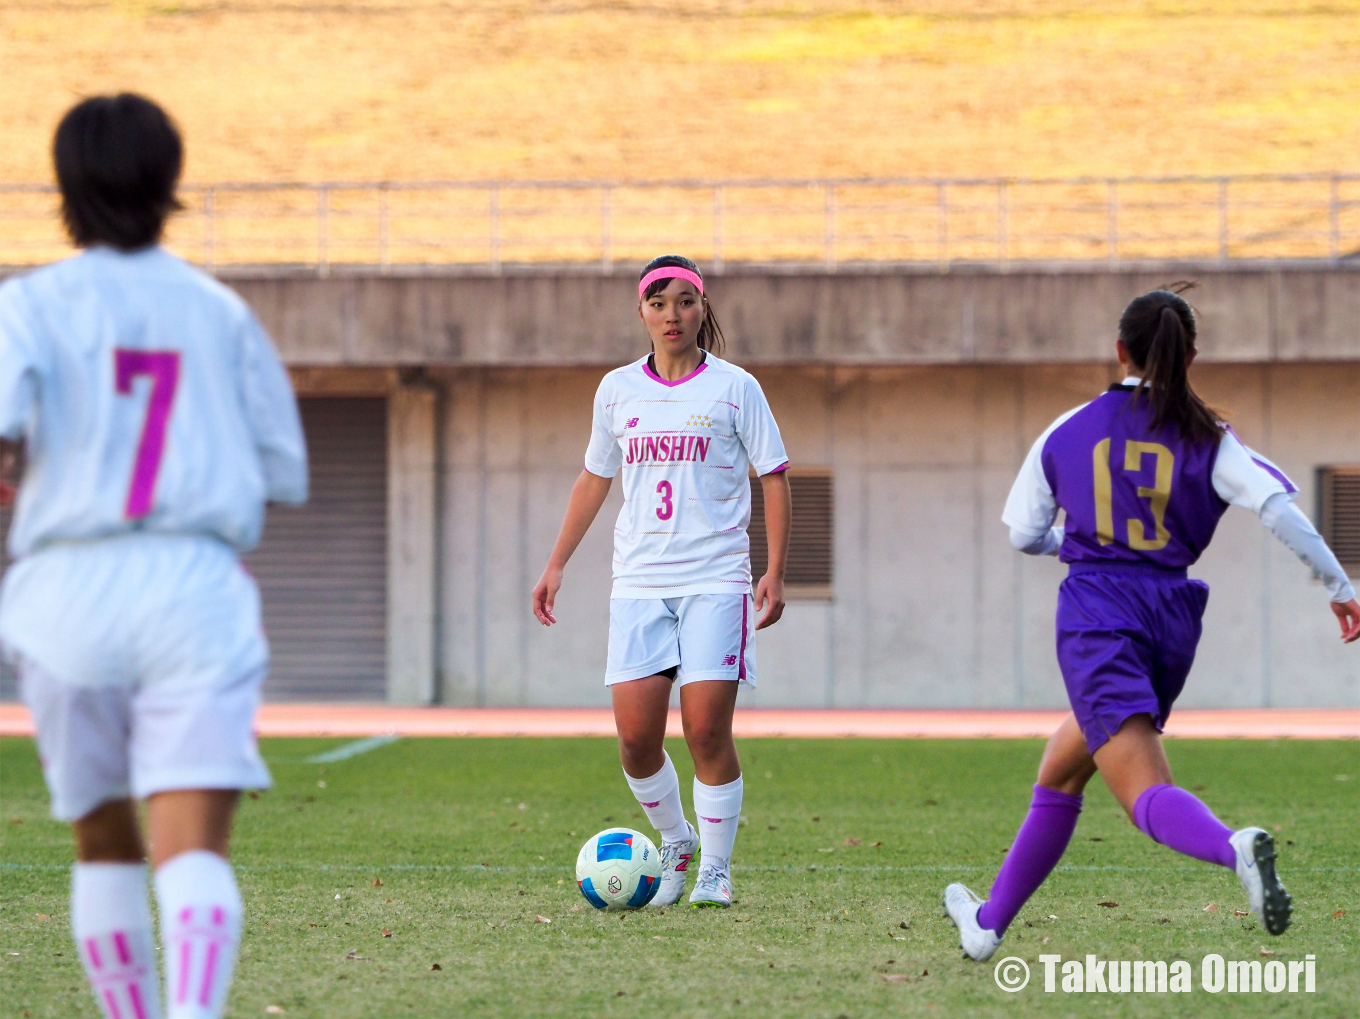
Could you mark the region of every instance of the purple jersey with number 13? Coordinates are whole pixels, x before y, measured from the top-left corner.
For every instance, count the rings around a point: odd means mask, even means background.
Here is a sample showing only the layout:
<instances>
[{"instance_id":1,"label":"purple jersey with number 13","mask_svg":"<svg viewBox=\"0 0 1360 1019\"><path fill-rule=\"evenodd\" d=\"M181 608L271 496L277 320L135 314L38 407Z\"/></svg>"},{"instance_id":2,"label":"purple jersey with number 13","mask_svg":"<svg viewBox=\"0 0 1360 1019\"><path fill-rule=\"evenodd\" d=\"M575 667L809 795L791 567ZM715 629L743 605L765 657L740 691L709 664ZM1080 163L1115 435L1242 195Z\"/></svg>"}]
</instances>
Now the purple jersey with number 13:
<instances>
[{"instance_id":1,"label":"purple jersey with number 13","mask_svg":"<svg viewBox=\"0 0 1360 1019\"><path fill-rule=\"evenodd\" d=\"M1182 569L1196 562L1209 544L1228 505L1214 489L1213 474L1221 443L1210 441L1187 442L1173 423L1153 429L1147 396L1136 396L1133 385L1115 386L1062 421L1048 435L1041 454L1042 469L1057 503L1066 512L1065 535L1058 557L1066 563L1148 563L1169 569ZM1255 463L1292 490L1292 485L1272 465L1258 459Z\"/></svg>"}]
</instances>

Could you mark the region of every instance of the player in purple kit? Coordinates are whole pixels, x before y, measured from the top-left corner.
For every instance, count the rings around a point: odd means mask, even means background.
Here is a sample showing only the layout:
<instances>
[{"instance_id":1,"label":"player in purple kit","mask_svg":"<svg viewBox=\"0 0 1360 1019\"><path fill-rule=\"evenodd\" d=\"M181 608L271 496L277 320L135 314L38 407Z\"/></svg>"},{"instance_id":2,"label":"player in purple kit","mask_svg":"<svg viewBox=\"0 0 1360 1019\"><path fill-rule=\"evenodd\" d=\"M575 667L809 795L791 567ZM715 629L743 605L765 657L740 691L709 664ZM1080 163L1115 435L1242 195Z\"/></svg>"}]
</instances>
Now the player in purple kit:
<instances>
[{"instance_id":1,"label":"player in purple kit","mask_svg":"<svg viewBox=\"0 0 1360 1019\"><path fill-rule=\"evenodd\" d=\"M1187 855L1235 870L1252 908L1270 934L1281 934L1289 925L1292 904L1276 873L1273 838L1260 827L1231 832L1198 798L1173 784L1159 734L1193 664L1209 587L1185 574L1212 540L1218 521L1230 504L1249 509L1325 583L1346 643L1360 638L1360 607L1344 570L1293 500L1297 489L1276 466L1246 447L1192 391L1186 375L1195 353L1196 321L1190 306L1177 294L1158 289L1133 300L1120 319L1117 354L1127 377L1102 396L1061 416L1037 439L1012 489L1003 514L1014 547L1027 554L1055 554L1071 568L1060 588L1057 612L1057 653L1072 712L1050 739L1042 760L1031 808L985 901L960 883L947 887L943 902L967 956L981 962L991 957L1015 915L1061 859L1080 814L1083 789L1097 771L1136 825L1151 838ZM1064 527L1053 527L1058 509L1066 512Z\"/></svg>"}]
</instances>

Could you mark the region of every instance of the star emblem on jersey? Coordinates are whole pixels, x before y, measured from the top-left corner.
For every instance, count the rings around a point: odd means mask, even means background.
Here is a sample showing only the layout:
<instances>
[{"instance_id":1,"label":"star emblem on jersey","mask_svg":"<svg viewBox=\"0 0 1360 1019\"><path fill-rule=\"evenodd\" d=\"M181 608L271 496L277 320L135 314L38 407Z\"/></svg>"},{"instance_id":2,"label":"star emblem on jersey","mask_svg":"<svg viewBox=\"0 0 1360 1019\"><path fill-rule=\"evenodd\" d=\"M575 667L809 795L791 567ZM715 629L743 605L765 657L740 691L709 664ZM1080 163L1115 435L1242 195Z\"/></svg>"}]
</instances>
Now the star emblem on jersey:
<instances>
[{"instance_id":1,"label":"star emblem on jersey","mask_svg":"<svg viewBox=\"0 0 1360 1019\"><path fill-rule=\"evenodd\" d=\"M686 427L712 427L711 415L703 414L694 414L689 417L686 422Z\"/></svg>"}]
</instances>

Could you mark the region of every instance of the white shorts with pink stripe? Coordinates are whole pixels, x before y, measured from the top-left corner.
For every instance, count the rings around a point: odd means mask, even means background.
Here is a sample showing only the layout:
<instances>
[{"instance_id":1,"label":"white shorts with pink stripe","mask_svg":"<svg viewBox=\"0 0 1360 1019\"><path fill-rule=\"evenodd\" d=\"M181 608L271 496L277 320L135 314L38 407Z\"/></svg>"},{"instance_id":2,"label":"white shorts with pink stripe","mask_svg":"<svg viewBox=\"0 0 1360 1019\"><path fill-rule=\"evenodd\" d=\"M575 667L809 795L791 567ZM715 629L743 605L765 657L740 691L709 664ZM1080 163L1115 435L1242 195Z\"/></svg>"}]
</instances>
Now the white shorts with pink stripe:
<instances>
[{"instance_id":1,"label":"white shorts with pink stripe","mask_svg":"<svg viewBox=\"0 0 1360 1019\"><path fill-rule=\"evenodd\" d=\"M699 681L736 681L756 686L754 629L756 616L753 597L749 594L700 594L671 598L645 599L613 598L610 602L610 629L606 686L675 671L676 686Z\"/></svg>"}]
</instances>

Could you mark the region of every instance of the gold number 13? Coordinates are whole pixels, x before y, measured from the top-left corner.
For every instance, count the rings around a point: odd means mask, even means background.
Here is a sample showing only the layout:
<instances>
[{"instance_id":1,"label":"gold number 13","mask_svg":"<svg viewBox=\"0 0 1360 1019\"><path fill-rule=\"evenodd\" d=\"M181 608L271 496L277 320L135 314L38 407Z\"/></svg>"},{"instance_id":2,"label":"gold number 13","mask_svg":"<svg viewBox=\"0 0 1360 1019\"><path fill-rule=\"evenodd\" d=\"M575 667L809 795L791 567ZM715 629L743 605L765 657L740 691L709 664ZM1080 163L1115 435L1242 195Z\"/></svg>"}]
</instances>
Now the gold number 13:
<instances>
[{"instance_id":1,"label":"gold number 13","mask_svg":"<svg viewBox=\"0 0 1360 1019\"><path fill-rule=\"evenodd\" d=\"M1160 550L1169 543L1170 536L1164 524L1165 515L1171 492L1175 461L1174 454L1160 443L1125 441L1124 471L1141 471L1144 454L1156 457L1153 487L1138 486L1137 497L1149 499L1155 526L1155 536L1148 538L1144 521L1137 518L1128 518L1128 547L1137 550ZM1096 444L1093 453L1094 482L1097 535L1101 546L1115 542L1110 457L1111 439L1107 438Z\"/></svg>"}]
</instances>

